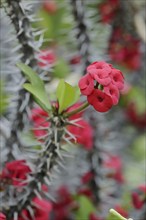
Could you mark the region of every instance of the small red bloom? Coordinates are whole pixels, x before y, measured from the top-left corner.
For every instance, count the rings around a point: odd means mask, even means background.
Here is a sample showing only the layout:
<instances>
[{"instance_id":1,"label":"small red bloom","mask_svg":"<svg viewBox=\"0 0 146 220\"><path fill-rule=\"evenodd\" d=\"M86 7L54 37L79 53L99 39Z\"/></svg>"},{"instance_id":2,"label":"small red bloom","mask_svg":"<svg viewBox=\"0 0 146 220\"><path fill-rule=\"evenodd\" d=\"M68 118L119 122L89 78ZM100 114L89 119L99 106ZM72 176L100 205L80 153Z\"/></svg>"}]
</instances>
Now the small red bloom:
<instances>
[{"instance_id":1,"label":"small red bloom","mask_svg":"<svg viewBox=\"0 0 146 220\"><path fill-rule=\"evenodd\" d=\"M66 187L64 186L62 186L58 191L58 198L56 202L54 203L53 204L53 214L54 218L52 219L57 220L63 220L68 219L70 212L70 211L74 206L74 201L70 193Z\"/></svg>"},{"instance_id":2,"label":"small red bloom","mask_svg":"<svg viewBox=\"0 0 146 220\"><path fill-rule=\"evenodd\" d=\"M94 88L94 81L92 77L91 78L90 74L87 74L81 78L78 84L81 92L83 95L89 95L93 92Z\"/></svg>"},{"instance_id":3,"label":"small red bloom","mask_svg":"<svg viewBox=\"0 0 146 220\"><path fill-rule=\"evenodd\" d=\"M47 220L51 219L49 217L49 215L52 209L52 205L49 201L45 200L42 200L36 197L33 200L33 205L34 215L34 219L37 220ZM23 220L28 219L32 220L32 216L31 218L29 211L25 210L23 210L21 214L21 216L19 216L18 220ZM24 215L24 219L23 217Z\"/></svg>"},{"instance_id":4,"label":"small red bloom","mask_svg":"<svg viewBox=\"0 0 146 220\"><path fill-rule=\"evenodd\" d=\"M136 109L136 105L134 103L130 103L127 108L126 110L126 114L130 122L136 126L137 127L141 129L145 128L146 126L146 112L139 114L138 113Z\"/></svg>"},{"instance_id":5,"label":"small red bloom","mask_svg":"<svg viewBox=\"0 0 146 220\"><path fill-rule=\"evenodd\" d=\"M95 62L88 66L87 68L87 72L90 73L90 74L94 80L95 79L99 84L104 85L108 85L111 81L109 74L110 74L111 70L111 69L110 65L103 61L99 61L101 62Z\"/></svg>"},{"instance_id":6,"label":"small red bloom","mask_svg":"<svg viewBox=\"0 0 146 220\"><path fill-rule=\"evenodd\" d=\"M126 218L130 217L129 216L127 211L125 210L124 209L122 206L118 205L117 204L114 208L119 214Z\"/></svg>"},{"instance_id":7,"label":"small red bloom","mask_svg":"<svg viewBox=\"0 0 146 220\"><path fill-rule=\"evenodd\" d=\"M44 110L39 107L32 109L32 111L31 120L32 120L34 124L34 128L33 132L35 137L40 138L44 136L46 133L47 135L47 128L49 128L50 124L48 121L45 120L48 118L48 113L44 111ZM41 128L46 128L46 130L44 129Z\"/></svg>"},{"instance_id":8,"label":"small red bloom","mask_svg":"<svg viewBox=\"0 0 146 220\"><path fill-rule=\"evenodd\" d=\"M124 87L124 79L123 75L121 71L113 68L111 73L110 74L111 80L112 78L112 83L120 90L122 90Z\"/></svg>"},{"instance_id":9,"label":"small red bloom","mask_svg":"<svg viewBox=\"0 0 146 220\"><path fill-rule=\"evenodd\" d=\"M86 150L88 150L92 149L93 145L93 129L89 123L82 119L83 120L81 120L76 123L80 126L78 127L79 126L70 125L67 127L68 131L74 135L76 139L77 143L81 144Z\"/></svg>"},{"instance_id":10,"label":"small red bloom","mask_svg":"<svg viewBox=\"0 0 146 220\"><path fill-rule=\"evenodd\" d=\"M100 112L106 112L106 111L110 110L113 104L113 102L110 96L98 89L96 90L94 90L94 91L91 95L87 96L87 99L90 104L94 107L94 109Z\"/></svg>"},{"instance_id":11,"label":"small red bloom","mask_svg":"<svg viewBox=\"0 0 146 220\"><path fill-rule=\"evenodd\" d=\"M122 172L122 162L119 156L111 155L108 159L104 161L104 164L103 164L105 168L109 169L109 173L108 173L107 177L115 179L117 182L122 183L124 182L124 178Z\"/></svg>"},{"instance_id":12,"label":"small red bloom","mask_svg":"<svg viewBox=\"0 0 146 220\"><path fill-rule=\"evenodd\" d=\"M134 192L133 190L131 197L132 195L132 200L133 206L137 209L141 209L145 203L146 197L146 185L140 185Z\"/></svg>"},{"instance_id":13,"label":"small red bloom","mask_svg":"<svg viewBox=\"0 0 146 220\"><path fill-rule=\"evenodd\" d=\"M81 61L81 56L79 55L75 55L77 56L72 57L71 61L70 59L70 64L75 65L75 64L79 64Z\"/></svg>"},{"instance_id":14,"label":"small red bloom","mask_svg":"<svg viewBox=\"0 0 146 220\"><path fill-rule=\"evenodd\" d=\"M102 22L105 23L109 23L114 19L119 8L119 0L106 0L106 1L100 4L99 6L99 10L101 17Z\"/></svg>"},{"instance_id":15,"label":"small red bloom","mask_svg":"<svg viewBox=\"0 0 146 220\"><path fill-rule=\"evenodd\" d=\"M117 87L115 85L111 84L109 85L104 87L104 92L112 98L113 104L113 105L117 105L119 100L119 91Z\"/></svg>"},{"instance_id":16,"label":"small red bloom","mask_svg":"<svg viewBox=\"0 0 146 220\"><path fill-rule=\"evenodd\" d=\"M82 178L81 180L83 184L85 184L89 182L93 179L94 175L93 172L89 171L90 172L85 173Z\"/></svg>"},{"instance_id":17,"label":"small red bloom","mask_svg":"<svg viewBox=\"0 0 146 220\"><path fill-rule=\"evenodd\" d=\"M38 60L39 60L38 64L41 68L45 68L45 69L50 67L51 66L55 63L56 59L55 52L54 54L53 50L49 50L51 49L47 50L42 50L38 56Z\"/></svg>"},{"instance_id":18,"label":"small red bloom","mask_svg":"<svg viewBox=\"0 0 146 220\"><path fill-rule=\"evenodd\" d=\"M46 11L50 14L54 14L57 10L57 6L55 1L53 0L45 0L44 4L43 2L43 7L45 11Z\"/></svg>"},{"instance_id":19,"label":"small red bloom","mask_svg":"<svg viewBox=\"0 0 146 220\"><path fill-rule=\"evenodd\" d=\"M0 220L6 220L6 216L2 213L0 211Z\"/></svg>"},{"instance_id":20,"label":"small red bloom","mask_svg":"<svg viewBox=\"0 0 146 220\"><path fill-rule=\"evenodd\" d=\"M102 219L98 217L93 213L91 213L89 217L89 220L102 220Z\"/></svg>"},{"instance_id":21,"label":"small red bloom","mask_svg":"<svg viewBox=\"0 0 146 220\"><path fill-rule=\"evenodd\" d=\"M13 161L6 164L5 167L2 172L1 178L4 179L2 178L10 179L10 180L12 184L12 185L17 186L22 186L26 185L22 182L27 179L27 176L31 171L30 167L27 165L25 160L15 160L17 161Z\"/></svg>"},{"instance_id":22,"label":"small red bloom","mask_svg":"<svg viewBox=\"0 0 146 220\"><path fill-rule=\"evenodd\" d=\"M76 103L70 107L68 108L66 112L68 112L68 113L78 108L82 105L81 101L80 103ZM72 120L80 118L83 116L84 111L82 111L80 112L75 114L70 117L69 116L69 120Z\"/></svg>"}]
</instances>

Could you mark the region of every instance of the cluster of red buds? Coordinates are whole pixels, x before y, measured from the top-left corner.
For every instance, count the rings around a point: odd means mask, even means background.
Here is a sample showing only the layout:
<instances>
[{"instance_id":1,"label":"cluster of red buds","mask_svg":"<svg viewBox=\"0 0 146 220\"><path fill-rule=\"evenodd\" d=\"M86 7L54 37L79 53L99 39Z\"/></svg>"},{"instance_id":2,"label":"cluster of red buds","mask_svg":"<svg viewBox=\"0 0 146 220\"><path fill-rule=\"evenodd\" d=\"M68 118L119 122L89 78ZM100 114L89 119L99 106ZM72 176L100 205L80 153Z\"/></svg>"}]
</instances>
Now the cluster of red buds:
<instances>
[{"instance_id":1,"label":"cluster of red buds","mask_svg":"<svg viewBox=\"0 0 146 220\"><path fill-rule=\"evenodd\" d=\"M79 82L79 86L80 90L83 95L87 96L88 103L93 106L96 111L101 112L105 112L109 110L110 110L113 105L117 105L119 100L119 95L120 95L119 91L123 89L124 85L124 78L122 73L120 70L116 69L110 64L107 63L103 61L99 61L101 62L95 62L88 66L87 69L87 74L81 78Z\"/></svg>"}]
</instances>

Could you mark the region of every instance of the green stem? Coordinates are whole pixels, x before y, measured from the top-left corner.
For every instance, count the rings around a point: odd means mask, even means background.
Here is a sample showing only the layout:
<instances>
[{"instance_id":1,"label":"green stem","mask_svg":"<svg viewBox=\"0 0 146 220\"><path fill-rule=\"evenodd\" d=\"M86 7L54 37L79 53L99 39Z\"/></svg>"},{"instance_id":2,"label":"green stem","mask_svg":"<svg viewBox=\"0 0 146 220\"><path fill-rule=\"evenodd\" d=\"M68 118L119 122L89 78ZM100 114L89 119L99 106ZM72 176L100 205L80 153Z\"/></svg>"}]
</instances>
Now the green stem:
<instances>
[{"instance_id":1,"label":"green stem","mask_svg":"<svg viewBox=\"0 0 146 220\"><path fill-rule=\"evenodd\" d=\"M123 217L117 212L113 209L110 209L109 211L110 213L113 217L114 218L117 220L127 220L127 219Z\"/></svg>"},{"instance_id":2,"label":"green stem","mask_svg":"<svg viewBox=\"0 0 146 220\"><path fill-rule=\"evenodd\" d=\"M67 112L62 115L64 116L62 117L67 118L73 115L82 111L88 107L89 105L89 103L88 102L84 102L86 103L82 103L84 104L82 105L78 108L70 112Z\"/></svg>"}]
</instances>

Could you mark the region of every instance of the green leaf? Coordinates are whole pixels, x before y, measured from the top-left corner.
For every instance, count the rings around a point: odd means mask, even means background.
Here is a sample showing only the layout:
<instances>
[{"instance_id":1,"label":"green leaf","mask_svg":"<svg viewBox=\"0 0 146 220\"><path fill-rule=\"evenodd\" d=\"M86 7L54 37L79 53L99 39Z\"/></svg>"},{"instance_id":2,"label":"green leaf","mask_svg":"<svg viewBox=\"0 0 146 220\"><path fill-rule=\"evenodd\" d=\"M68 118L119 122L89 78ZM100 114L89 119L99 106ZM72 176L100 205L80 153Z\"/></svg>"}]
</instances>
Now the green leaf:
<instances>
[{"instance_id":1,"label":"green leaf","mask_svg":"<svg viewBox=\"0 0 146 220\"><path fill-rule=\"evenodd\" d=\"M83 196L79 196L78 198L77 196L77 200L79 204L79 208L76 213L76 219L80 219L85 220L89 219L89 215L94 212L96 211L96 210L93 204L92 203L87 197Z\"/></svg>"},{"instance_id":2,"label":"green leaf","mask_svg":"<svg viewBox=\"0 0 146 220\"><path fill-rule=\"evenodd\" d=\"M68 107L73 104L76 99L76 95L77 97L76 93L75 88L63 80L60 80L59 84L57 88L56 94L59 104L59 113L60 113Z\"/></svg>"},{"instance_id":3,"label":"green leaf","mask_svg":"<svg viewBox=\"0 0 146 220\"><path fill-rule=\"evenodd\" d=\"M50 110L51 109L50 106L51 108L49 101L48 102L48 97L46 93L42 90L40 90L36 87L28 83L25 83L23 86L25 89L33 95L37 104L46 111Z\"/></svg>"},{"instance_id":4,"label":"green leaf","mask_svg":"<svg viewBox=\"0 0 146 220\"><path fill-rule=\"evenodd\" d=\"M33 71L30 67L22 63L18 63L17 65L20 69L26 76L30 82L31 83L25 83L23 86L25 89L33 95L37 104L46 111L52 110L51 109L51 105L48 99L47 92L46 94L44 83L40 78L37 73Z\"/></svg>"},{"instance_id":5,"label":"green leaf","mask_svg":"<svg viewBox=\"0 0 146 220\"><path fill-rule=\"evenodd\" d=\"M4 90L4 83L1 79L0 81L0 95L1 93L0 98L0 116L4 114L5 113L8 106L8 96Z\"/></svg>"},{"instance_id":6,"label":"green leaf","mask_svg":"<svg viewBox=\"0 0 146 220\"><path fill-rule=\"evenodd\" d=\"M43 82L35 71L34 71L28 66L23 63L17 63L18 68L26 75L28 79L33 85L37 85L39 87L44 87L44 83Z\"/></svg>"},{"instance_id":7,"label":"green leaf","mask_svg":"<svg viewBox=\"0 0 146 220\"><path fill-rule=\"evenodd\" d=\"M109 213L110 211L110 213L107 219L108 220L128 220L122 216L117 212L113 209L110 209Z\"/></svg>"}]
</instances>

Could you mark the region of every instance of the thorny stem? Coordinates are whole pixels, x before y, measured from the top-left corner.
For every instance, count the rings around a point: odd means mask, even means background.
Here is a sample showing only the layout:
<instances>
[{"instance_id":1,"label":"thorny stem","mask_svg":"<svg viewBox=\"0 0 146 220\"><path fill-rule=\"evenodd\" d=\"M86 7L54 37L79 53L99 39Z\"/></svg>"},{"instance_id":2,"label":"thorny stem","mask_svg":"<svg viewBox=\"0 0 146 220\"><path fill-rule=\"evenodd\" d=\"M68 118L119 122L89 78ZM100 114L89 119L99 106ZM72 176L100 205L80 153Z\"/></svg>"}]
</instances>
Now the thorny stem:
<instances>
[{"instance_id":1,"label":"thorny stem","mask_svg":"<svg viewBox=\"0 0 146 220\"><path fill-rule=\"evenodd\" d=\"M51 172L55 165L57 165L60 160L60 151L61 149L60 142L64 133L64 122L58 117L52 118L51 128L52 134L48 136L46 140L45 145L46 150L44 152L40 157L37 162L38 166L37 173L33 175L33 180L28 183L26 187L28 193L27 197L25 201L23 201L23 199L19 201L17 205L13 206L6 210L5 206L3 211L6 215L7 216L7 220L11 220L12 219L15 212L20 213L23 209L27 209L27 206L31 205L31 201L36 195L35 191L41 192L39 188L39 182L41 185L46 182L44 178L47 177L49 182L50 180ZM24 192L20 192L25 194L25 186L24 188Z\"/></svg>"},{"instance_id":2,"label":"thorny stem","mask_svg":"<svg viewBox=\"0 0 146 220\"><path fill-rule=\"evenodd\" d=\"M22 52L22 56L21 61L28 64L32 67L38 66L36 64L35 54L33 46L34 39L33 39L31 27L30 22L25 13L23 9L22 10L21 0L7 0L3 3L2 7L3 6L8 16L9 16L16 31L17 38L21 46L20 51L21 54ZM16 144L21 146L19 139L17 135L17 131L22 131L24 128L24 118L26 114L27 116L26 107L30 106L31 102L29 95L24 89L20 89L18 92L19 95L17 108L17 112L15 120L13 121L11 133L10 137L7 141L6 145L10 146L9 157L10 161L13 157L11 153L12 149L11 145L12 146ZM27 104L26 102L24 107L23 105L23 110L20 111L21 106L22 107L24 100L27 100Z\"/></svg>"},{"instance_id":3,"label":"thorny stem","mask_svg":"<svg viewBox=\"0 0 146 220\"><path fill-rule=\"evenodd\" d=\"M70 112L64 113L63 116L65 118L67 118L71 116L84 110L90 105L88 104L90 103L86 102L78 108Z\"/></svg>"},{"instance_id":4,"label":"thorny stem","mask_svg":"<svg viewBox=\"0 0 146 220\"><path fill-rule=\"evenodd\" d=\"M84 63L84 74L86 74L86 67L90 64L89 55L89 49L90 39L88 33L87 27L85 23L85 4L84 6L85 2L84 0L70 0L73 10L73 15L76 22L76 27L78 31L76 37L78 41L78 46L80 54Z\"/></svg>"}]
</instances>

